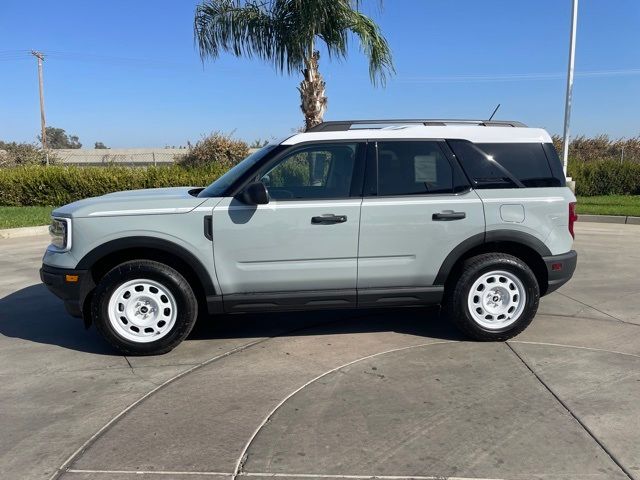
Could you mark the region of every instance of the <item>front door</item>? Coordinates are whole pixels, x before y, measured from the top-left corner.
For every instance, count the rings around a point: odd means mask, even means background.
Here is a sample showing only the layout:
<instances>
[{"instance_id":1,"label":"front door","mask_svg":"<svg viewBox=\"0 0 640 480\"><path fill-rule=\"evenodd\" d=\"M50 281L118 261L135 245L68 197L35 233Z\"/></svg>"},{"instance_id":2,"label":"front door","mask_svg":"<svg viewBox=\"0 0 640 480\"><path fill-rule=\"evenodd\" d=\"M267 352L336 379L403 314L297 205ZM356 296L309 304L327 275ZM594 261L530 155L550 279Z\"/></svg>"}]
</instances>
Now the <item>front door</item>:
<instances>
[{"instance_id":1,"label":"front door","mask_svg":"<svg viewBox=\"0 0 640 480\"><path fill-rule=\"evenodd\" d=\"M262 169L253 180L260 180L266 185L270 195L270 203L263 205L247 205L234 198L226 198L213 209L213 244L216 269L226 311L246 310L249 303L260 309L294 307L321 302L335 306L355 302L357 275L357 259L363 164L365 145L353 142L339 143L319 143L293 147L276 158Z\"/></svg>"}]
</instances>

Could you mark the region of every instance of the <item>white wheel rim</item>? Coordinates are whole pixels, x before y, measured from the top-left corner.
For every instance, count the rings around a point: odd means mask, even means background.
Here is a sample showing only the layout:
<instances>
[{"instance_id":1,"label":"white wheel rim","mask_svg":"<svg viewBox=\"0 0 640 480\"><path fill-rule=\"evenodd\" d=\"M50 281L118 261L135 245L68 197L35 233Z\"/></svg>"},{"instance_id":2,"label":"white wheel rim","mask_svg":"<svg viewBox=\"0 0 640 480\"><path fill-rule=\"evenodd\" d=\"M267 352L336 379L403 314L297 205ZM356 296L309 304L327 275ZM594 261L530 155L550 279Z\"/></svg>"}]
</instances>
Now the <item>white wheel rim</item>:
<instances>
[{"instance_id":1,"label":"white wheel rim","mask_svg":"<svg viewBox=\"0 0 640 480\"><path fill-rule=\"evenodd\" d=\"M175 324L177 316L177 303L169 289L160 283L149 279L136 279L125 282L114 291L110 298L108 308L109 322L118 335L130 341L138 343L147 343L161 339L169 333Z\"/></svg>"},{"instance_id":2,"label":"white wheel rim","mask_svg":"<svg viewBox=\"0 0 640 480\"><path fill-rule=\"evenodd\" d=\"M474 321L484 328L490 330L499 330L514 324L522 314L526 301L526 295L524 286L521 280L514 274L506 271L491 271L482 275L473 283L468 295L468 306L470 314Z\"/></svg>"}]
</instances>

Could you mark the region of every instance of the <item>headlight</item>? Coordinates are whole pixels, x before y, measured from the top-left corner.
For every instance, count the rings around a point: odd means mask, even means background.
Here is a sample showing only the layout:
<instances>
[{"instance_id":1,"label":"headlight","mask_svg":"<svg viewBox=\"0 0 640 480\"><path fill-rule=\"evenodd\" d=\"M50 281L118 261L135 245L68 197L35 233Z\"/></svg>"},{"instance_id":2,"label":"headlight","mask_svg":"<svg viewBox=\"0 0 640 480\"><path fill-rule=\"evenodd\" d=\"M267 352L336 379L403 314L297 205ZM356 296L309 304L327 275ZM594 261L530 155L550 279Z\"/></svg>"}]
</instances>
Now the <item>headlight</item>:
<instances>
[{"instance_id":1,"label":"headlight","mask_svg":"<svg viewBox=\"0 0 640 480\"><path fill-rule=\"evenodd\" d=\"M51 238L51 245L59 250L66 251L71 248L71 219L67 218L53 218L49 227L49 231Z\"/></svg>"}]
</instances>

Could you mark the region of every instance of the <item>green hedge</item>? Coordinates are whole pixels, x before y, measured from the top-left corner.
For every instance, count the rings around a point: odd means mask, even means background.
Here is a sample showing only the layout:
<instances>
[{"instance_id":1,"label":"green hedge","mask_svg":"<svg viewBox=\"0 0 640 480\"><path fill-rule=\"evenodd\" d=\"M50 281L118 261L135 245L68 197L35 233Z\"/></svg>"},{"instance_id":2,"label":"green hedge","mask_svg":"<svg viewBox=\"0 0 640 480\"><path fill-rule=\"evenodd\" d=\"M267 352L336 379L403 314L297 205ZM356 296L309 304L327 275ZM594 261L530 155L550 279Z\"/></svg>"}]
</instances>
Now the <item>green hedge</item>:
<instances>
[{"instance_id":1,"label":"green hedge","mask_svg":"<svg viewBox=\"0 0 640 480\"><path fill-rule=\"evenodd\" d=\"M612 160L602 160L604 161L582 162L572 161L569 166L569 174L576 182L576 194L582 196L611 195L640 195L640 163L632 162L623 162Z\"/></svg>"},{"instance_id":2,"label":"green hedge","mask_svg":"<svg viewBox=\"0 0 640 480\"><path fill-rule=\"evenodd\" d=\"M135 189L191 185L196 186L205 186L220 176L226 170L222 165L193 168L174 166L139 168L110 166L106 167L40 166L30 166L7 168L0 168L0 206L58 206L88 197L97 196L116 191ZM607 160L595 162L570 162L569 172L576 182L577 194L581 196L610 195L640 195L640 163L624 162ZM277 183L274 175L273 184Z\"/></svg>"},{"instance_id":3,"label":"green hedge","mask_svg":"<svg viewBox=\"0 0 640 480\"><path fill-rule=\"evenodd\" d=\"M224 173L224 169L217 167L187 168L176 166L137 168L112 166L108 167L38 166L29 166L0 169L0 206L32 206L39 205L60 206L80 199L123 190L177 186L205 186Z\"/></svg>"}]
</instances>

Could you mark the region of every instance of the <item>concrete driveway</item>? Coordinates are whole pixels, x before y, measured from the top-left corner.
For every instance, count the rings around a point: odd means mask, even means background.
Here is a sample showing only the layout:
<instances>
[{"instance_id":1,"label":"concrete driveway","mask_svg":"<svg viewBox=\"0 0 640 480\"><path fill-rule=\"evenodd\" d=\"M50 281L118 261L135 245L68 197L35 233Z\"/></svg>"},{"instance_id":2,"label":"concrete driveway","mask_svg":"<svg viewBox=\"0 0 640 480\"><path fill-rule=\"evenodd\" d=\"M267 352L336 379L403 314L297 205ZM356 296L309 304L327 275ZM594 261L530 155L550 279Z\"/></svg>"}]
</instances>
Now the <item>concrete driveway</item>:
<instances>
[{"instance_id":1,"label":"concrete driveway","mask_svg":"<svg viewBox=\"0 0 640 480\"><path fill-rule=\"evenodd\" d=\"M542 301L538 316L528 330L512 341L494 344L467 342L432 310L420 309L302 314L228 316L198 328L180 347L165 356L136 358L116 355L92 328L86 332L79 321L66 315L61 303L39 284L37 273L47 237L0 240L0 477L11 479L88 479L281 477L292 479L360 479L376 477L388 480L446 478L481 479L640 479L640 225L578 224L579 266L573 281Z\"/></svg>"}]
</instances>

